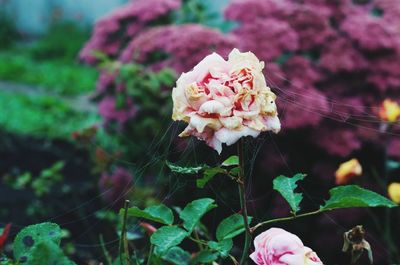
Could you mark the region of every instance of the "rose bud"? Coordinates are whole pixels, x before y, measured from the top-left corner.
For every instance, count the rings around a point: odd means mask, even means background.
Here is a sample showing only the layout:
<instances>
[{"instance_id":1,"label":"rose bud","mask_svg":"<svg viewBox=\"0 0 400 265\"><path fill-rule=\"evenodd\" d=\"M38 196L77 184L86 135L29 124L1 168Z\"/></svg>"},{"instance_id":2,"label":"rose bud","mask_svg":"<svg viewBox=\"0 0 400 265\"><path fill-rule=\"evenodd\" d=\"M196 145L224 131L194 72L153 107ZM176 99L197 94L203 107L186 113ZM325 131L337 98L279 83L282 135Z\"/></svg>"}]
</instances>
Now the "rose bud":
<instances>
[{"instance_id":1,"label":"rose bud","mask_svg":"<svg viewBox=\"0 0 400 265\"><path fill-rule=\"evenodd\" d=\"M314 252L309 248L303 245L303 244L299 237L280 228L271 228L257 236L254 240L255 251L249 257L258 265L279 265L283 264L290 265L321 265L323 264L315 252Z\"/></svg>"}]
</instances>

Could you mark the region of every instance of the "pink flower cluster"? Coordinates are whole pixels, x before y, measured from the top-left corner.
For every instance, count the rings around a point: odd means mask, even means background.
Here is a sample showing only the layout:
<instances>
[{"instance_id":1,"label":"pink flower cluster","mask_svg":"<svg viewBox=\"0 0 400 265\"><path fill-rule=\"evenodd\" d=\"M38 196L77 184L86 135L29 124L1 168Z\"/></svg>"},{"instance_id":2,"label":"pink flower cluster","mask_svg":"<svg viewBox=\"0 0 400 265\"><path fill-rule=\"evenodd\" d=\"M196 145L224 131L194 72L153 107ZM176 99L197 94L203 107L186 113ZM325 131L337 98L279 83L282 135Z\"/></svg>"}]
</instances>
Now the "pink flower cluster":
<instances>
[{"instance_id":1,"label":"pink flower cluster","mask_svg":"<svg viewBox=\"0 0 400 265\"><path fill-rule=\"evenodd\" d=\"M303 245L302 241L295 235L279 228L271 228L257 236L254 240L255 251L249 257L258 265L284 265L282 264L291 265L321 265L323 264L315 252L311 249Z\"/></svg>"},{"instance_id":2,"label":"pink flower cluster","mask_svg":"<svg viewBox=\"0 0 400 265\"><path fill-rule=\"evenodd\" d=\"M331 156L347 156L361 148L364 143L377 138L377 108L388 92L393 99L399 98L400 74L400 5L394 0L376 0L364 1L342 0L329 1L311 0L232 0L224 11L225 18L239 23L231 32L224 34L217 30L196 24L175 25L170 22L152 27L154 22L180 7L180 0L137 0L113 12L97 23L91 39L81 53L81 58L88 62L93 62L91 55L92 50L99 50L124 63L135 61L145 64L156 70L165 67L171 67L179 73L188 71L207 55L214 51L225 57L235 46L242 51L251 51L266 63L267 83L278 95L277 102L281 110L280 114L282 125L290 134L292 130L300 130L306 133L302 140L315 150ZM115 107L110 100L123 90L123 85L116 86L113 74L102 72L97 85L98 93L106 98L102 105L101 115L108 120L112 119L122 124L134 116L133 102L125 102L126 111Z\"/></svg>"},{"instance_id":3,"label":"pink flower cluster","mask_svg":"<svg viewBox=\"0 0 400 265\"><path fill-rule=\"evenodd\" d=\"M133 182L133 177L130 172L120 166L113 171L111 172L104 172L101 176L99 183L99 188L102 196L106 202L112 204L113 208L119 209L122 205L122 203L127 194L126 194L132 186Z\"/></svg>"},{"instance_id":4,"label":"pink flower cluster","mask_svg":"<svg viewBox=\"0 0 400 265\"><path fill-rule=\"evenodd\" d=\"M98 21L95 25L91 39L86 44L80 53L80 58L87 63L96 63L96 57L93 53L97 51L112 57L118 56L120 50L123 49L126 42L139 33L150 26L149 24L172 11L178 9L181 4L180 0L144 0L139 1L132 1L121 7L113 11L108 15Z\"/></svg>"},{"instance_id":5,"label":"pink flower cluster","mask_svg":"<svg viewBox=\"0 0 400 265\"><path fill-rule=\"evenodd\" d=\"M362 143L371 139L371 133L360 133L361 129L373 131L376 124L376 108L389 92L395 97L399 97L400 77L400 6L396 1L386 0L357 1L347 0L328 1L310 0L299 1L291 0L233 0L225 10L225 18L239 22L239 26L230 33L237 38L240 50L250 50L267 62L267 81L277 91L281 113L282 127L290 129L311 129L309 140L310 144L322 149L330 155L337 156L346 156L360 148ZM351 128L347 123L353 124Z\"/></svg>"},{"instance_id":6,"label":"pink flower cluster","mask_svg":"<svg viewBox=\"0 0 400 265\"><path fill-rule=\"evenodd\" d=\"M190 70L192 68L207 55L212 52L216 52L226 57L230 51L235 47L235 39L231 36L226 36L217 30L213 29L197 24L185 24L183 25L172 25L155 27L144 32L135 38L131 40L121 54L120 60L125 63L134 60L151 66L156 69L167 67L171 67L178 73ZM165 55L165 57L160 59L155 62L151 62L151 57L156 53Z\"/></svg>"}]
</instances>

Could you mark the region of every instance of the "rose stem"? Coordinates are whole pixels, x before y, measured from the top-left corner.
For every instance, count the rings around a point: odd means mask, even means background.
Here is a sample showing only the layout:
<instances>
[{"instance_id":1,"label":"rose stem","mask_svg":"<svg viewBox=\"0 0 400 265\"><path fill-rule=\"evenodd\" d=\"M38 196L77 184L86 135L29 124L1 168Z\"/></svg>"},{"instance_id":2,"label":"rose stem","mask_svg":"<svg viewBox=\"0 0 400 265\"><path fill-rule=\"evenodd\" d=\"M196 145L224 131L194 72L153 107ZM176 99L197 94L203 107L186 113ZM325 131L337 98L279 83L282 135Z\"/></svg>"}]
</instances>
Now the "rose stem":
<instances>
[{"instance_id":1,"label":"rose stem","mask_svg":"<svg viewBox=\"0 0 400 265\"><path fill-rule=\"evenodd\" d=\"M128 247L128 243L126 235L126 231L127 215L130 201L128 200L126 200L124 206L124 213L122 227L120 237L119 254L120 260L120 264L123 265L122 256L122 252L124 251L125 253L126 265L129 265L130 263L129 251Z\"/></svg>"},{"instance_id":2,"label":"rose stem","mask_svg":"<svg viewBox=\"0 0 400 265\"><path fill-rule=\"evenodd\" d=\"M245 165L244 156L244 142L243 138L241 138L237 146L239 159L239 166L240 170L238 179L239 195L240 199L241 211L243 217L245 228L245 241L242 256L240 262L240 264L246 264L246 263L248 256L248 252L250 247L251 235L248 219L247 207L246 196L245 191L246 193L245 180L245 170L244 163Z\"/></svg>"}]
</instances>

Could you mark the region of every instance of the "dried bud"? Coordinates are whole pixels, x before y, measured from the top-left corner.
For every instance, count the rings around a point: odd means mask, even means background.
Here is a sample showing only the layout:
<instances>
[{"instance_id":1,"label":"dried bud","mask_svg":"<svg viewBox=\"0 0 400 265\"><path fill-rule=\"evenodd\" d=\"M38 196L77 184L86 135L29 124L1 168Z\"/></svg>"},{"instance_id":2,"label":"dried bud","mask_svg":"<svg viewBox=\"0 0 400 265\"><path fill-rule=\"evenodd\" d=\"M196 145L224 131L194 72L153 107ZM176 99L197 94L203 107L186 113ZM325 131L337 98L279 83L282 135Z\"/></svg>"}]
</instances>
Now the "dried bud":
<instances>
[{"instance_id":1,"label":"dried bud","mask_svg":"<svg viewBox=\"0 0 400 265\"><path fill-rule=\"evenodd\" d=\"M139 225L146 231L149 236L151 236L155 231L156 233L157 229L155 227L148 223L144 222L140 222Z\"/></svg>"},{"instance_id":2,"label":"dried bud","mask_svg":"<svg viewBox=\"0 0 400 265\"><path fill-rule=\"evenodd\" d=\"M365 250L366 252L367 250L368 258L371 265L373 263L373 259L372 252L370 245L365 239L365 231L362 225L359 225L344 233L344 243L342 251L345 252L350 252L351 254L351 264L353 265L358 264L358 262Z\"/></svg>"}]
</instances>

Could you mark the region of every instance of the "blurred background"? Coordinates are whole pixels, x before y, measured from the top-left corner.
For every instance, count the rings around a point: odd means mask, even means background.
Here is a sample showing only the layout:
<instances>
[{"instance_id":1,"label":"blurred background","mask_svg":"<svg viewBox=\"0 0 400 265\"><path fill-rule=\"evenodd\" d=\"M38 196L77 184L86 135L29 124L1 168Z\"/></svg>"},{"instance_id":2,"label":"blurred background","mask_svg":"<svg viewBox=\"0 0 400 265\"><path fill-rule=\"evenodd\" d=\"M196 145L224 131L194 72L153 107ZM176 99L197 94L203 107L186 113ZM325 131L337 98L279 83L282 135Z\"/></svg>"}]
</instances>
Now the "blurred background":
<instances>
[{"instance_id":1,"label":"blurred background","mask_svg":"<svg viewBox=\"0 0 400 265\"><path fill-rule=\"evenodd\" d=\"M117 253L120 224L117 212L125 198L129 198L134 206L144 207L160 201L170 205L182 206L191 199L208 196L216 199L220 210L209 214L207 224L212 230L224 216L238 211L239 204L234 183L226 183L226 179L216 178L203 190L196 189L195 177L173 175L165 166L166 160L182 165L215 164L235 152L235 147L225 148L221 157L197 140L177 138L183 127L171 121L171 91L179 74L188 71L205 56L214 51L226 56L235 46L242 51L252 51L266 63L265 74L268 83L276 94L282 129L278 135L265 134L256 139L247 139L246 166L250 168L248 193L250 213L258 220L289 215L289 208L272 188L272 178L282 174L289 176L301 171L309 175L299 188L306 194L303 210L314 210L328 196L327 191L336 185L355 183L396 200L388 191L389 184L400 182L400 128L398 123L400 94L400 1L394 0L117 0L76 1L59 0L0 0L0 227L9 222L13 223L11 237L28 224L46 221L56 222L65 229L64 251L79 264L97 264L104 260L99 238L104 238L106 248L113 254ZM299 235L305 244L313 248L326 264L347 264L349 257L341 252L344 232L359 224L364 225L374 254L375 264L400 264L399 210L369 209L350 209L280 224L284 228ZM354 158L358 159L364 172L360 175L339 179L334 175L340 164ZM143 233L133 220L128 230L132 242L143 242ZM398 112L394 120L385 115L385 101ZM10 252L10 243L5 250Z\"/></svg>"}]
</instances>

